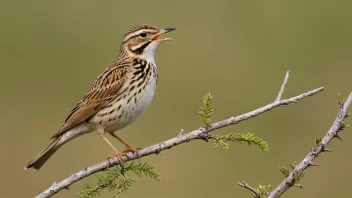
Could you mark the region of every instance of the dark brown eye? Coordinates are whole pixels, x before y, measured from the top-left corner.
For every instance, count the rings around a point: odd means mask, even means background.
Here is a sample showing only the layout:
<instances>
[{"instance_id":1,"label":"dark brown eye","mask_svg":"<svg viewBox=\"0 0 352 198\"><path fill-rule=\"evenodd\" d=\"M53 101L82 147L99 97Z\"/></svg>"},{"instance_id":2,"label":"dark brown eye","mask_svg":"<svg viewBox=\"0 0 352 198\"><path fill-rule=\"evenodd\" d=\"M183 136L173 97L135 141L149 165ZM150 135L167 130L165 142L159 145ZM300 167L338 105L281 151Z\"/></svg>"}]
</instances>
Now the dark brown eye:
<instances>
[{"instance_id":1,"label":"dark brown eye","mask_svg":"<svg viewBox=\"0 0 352 198\"><path fill-rule=\"evenodd\" d=\"M140 35L142 38L146 38L147 36L147 34L146 33L141 33Z\"/></svg>"}]
</instances>

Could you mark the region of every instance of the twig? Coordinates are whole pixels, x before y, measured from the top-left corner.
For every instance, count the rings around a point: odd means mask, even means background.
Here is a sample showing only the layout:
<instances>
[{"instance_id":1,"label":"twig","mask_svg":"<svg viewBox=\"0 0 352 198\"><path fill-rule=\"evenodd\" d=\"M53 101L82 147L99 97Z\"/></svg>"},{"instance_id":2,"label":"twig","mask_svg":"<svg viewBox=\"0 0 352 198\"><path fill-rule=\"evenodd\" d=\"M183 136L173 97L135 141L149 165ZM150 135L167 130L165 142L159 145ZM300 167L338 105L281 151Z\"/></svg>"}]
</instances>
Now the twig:
<instances>
[{"instance_id":1,"label":"twig","mask_svg":"<svg viewBox=\"0 0 352 198\"><path fill-rule=\"evenodd\" d=\"M182 137L183 135L184 129L181 129L179 134L178 137Z\"/></svg>"},{"instance_id":2,"label":"twig","mask_svg":"<svg viewBox=\"0 0 352 198\"><path fill-rule=\"evenodd\" d=\"M291 103L295 103L309 96L312 96L324 90L325 88L321 87L291 98L282 100L275 101L267 105L254 110L236 117L232 117L228 119L211 124L205 127L201 127L195 130L185 134L176 136L176 137L143 149L139 151L140 156L142 157L153 154L157 154L166 149L170 149L174 146L197 139L207 140L210 136L208 133L217 129L236 124L242 121L247 120L272 109L278 107L282 105L287 105ZM94 165L86 168L74 174L60 182L50 187L37 196L37 198L45 198L50 197L69 186L78 181L88 176L101 171L117 165L121 162L115 157L108 161L104 161ZM138 158L137 154L131 153L127 153L123 160L125 162ZM287 82L288 75L287 73L282 90L285 86L286 81Z\"/></svg>"},{"instance_id":3,"label":"twig","mask_svg":"<svg viewBox=\"0 0 352 198\"><path fill-rule=\"evenodd\" d=\"M253 197L256 198L260 198L260 194L253 188L250 186L244 181L241 182L243 183L237 182L238 185L244 188L249 190L253 193Z\"/></svg>"},{"instance_id":4,"label":"twig","mask_svg":"<svg viewBox=\"0 0 352 198\"><path fill-rule=\"evenodd\" d=\"M289 77L289 71L287 71L285 78L280 90L278 95L275 101L280 101L286 85Z\"/></svg>"},{"instance_id":5,"label":"twig","mask_svg":"<svg viewBox=\"0 0 352 198\"><path fill-rule=\"evenodd\" d=\"M322 152L329 151L326 147L333 138L339 138L341 137L337 134L342 128L344 119L346 118L346 114L347 110L351 104L352 100L352 91L349 96L345 102L340 106L340 109L338 114L332 126L322 140L317 146L315 149L310 151L307 156L303 159L301 163L297 165L287 178L275 189L271 192L269 194L266 198L275 198L279 197L291 187L294 182L296 174L300 174L304 172L304 170L311 166L317 165L313 163L313 160Z\"/></svg>"}]
</instances>

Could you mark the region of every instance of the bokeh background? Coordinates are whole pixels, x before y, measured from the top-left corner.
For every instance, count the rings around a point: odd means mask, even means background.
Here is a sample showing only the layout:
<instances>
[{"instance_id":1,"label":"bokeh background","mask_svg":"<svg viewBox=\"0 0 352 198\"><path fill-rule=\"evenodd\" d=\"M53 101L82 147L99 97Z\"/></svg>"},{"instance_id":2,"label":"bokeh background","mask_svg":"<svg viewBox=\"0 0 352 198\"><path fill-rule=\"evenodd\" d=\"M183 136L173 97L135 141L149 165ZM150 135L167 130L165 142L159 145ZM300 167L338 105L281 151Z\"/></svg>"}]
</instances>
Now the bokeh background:
<instances>
[{"instance_id":1,"label":"bokeh background","mask_svg":"<svg viewBox=\"0 0 352 198\"><path fill-rule=\"evenodd\" d=\"M152 165L162 173L162 180L157 182L147 178L137 179L136 183L124 197L182 198L211 197L253 197L249 192L237 186L236 182L245 179L250 185L271 184L275 187L284 179L277 167L296 161L301 161L308 151L314 138L325 136L337 113L336 92L346 97L352 89L351 79L352 65L352 21L351 1L290 0L286 1L235 0L219 1L204 0L200 1L179 0L175 1L115 1L73 0L50 1L2 1L0 7L0 13L1 113L0 153L2 158L1 163L0 198L33 197L48 187L55 181L59 181L84 167L101 161L111 154L111 149L94 133L80 137L59 150L39 172L22 171L27 162L46 146L48 140L58 129L70 111L86 92L97 75L117 57L122 35L130 28L138 24L146 23L161 27L174 27L178 29L169 35L174 41L162 44L156 55L159 72L158 89L151 105L138 121L117 133L135 147L145 147L176 136L182 127L186 132L201 126L197 113L202 96L209 92L215 95L215 121L244 113L271 102L275 99L286 71L291 70L291 76L283 97L290 97L321 86L326 87L325 91L298 104L281 107L240 124L222 129L214 133L252 132L268 141L271 148L270 152L265 154L259 148L233 144L230 151L214 150L209 142L193 141L163 152L158 156L149 156L141 160ZM322 166L308 169L302 181L305 190L293 188L282 197L345 197L350 195L352 159L351 155L352 129L341 132L344 141L335 140L328 146L334 152L321 155L315 162ZM83 183L93 181L94 176L73 185L70 191L65 190L54 197L73 197ZM113 197L112 193L104 192L101 197ZM112 140L121 149L121 145Z\"/></svg>"}]
</instances>

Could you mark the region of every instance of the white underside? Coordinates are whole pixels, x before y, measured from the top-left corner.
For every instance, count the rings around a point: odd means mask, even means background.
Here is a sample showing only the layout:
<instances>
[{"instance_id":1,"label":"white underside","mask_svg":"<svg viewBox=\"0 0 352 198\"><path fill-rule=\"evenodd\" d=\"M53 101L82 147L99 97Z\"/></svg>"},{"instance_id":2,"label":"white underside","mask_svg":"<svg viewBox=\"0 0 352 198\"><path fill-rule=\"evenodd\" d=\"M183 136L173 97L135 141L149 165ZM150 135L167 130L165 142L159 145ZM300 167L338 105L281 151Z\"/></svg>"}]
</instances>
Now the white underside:
<instances>
[{"instance_id":1,"label":"white underside","mask_svg":"<svg viewBox=\"0 0 352 198\"><path fill-rule=\"evenodd\" d=\"M123 110L124 114L128 111L128 116L123 115L121 119L116 119L115 122L111 123L107 123L105 127L105 131L110 132L116 131L121 129L127 126L135 121L146 109L150 104L154 95L156 87L156 81L155 79L151 79L151 81L146 87L144 91L143 91L139 94L137 94L137 102L136 104L133 98L128 105L126 100L125 100L117 102L111 107L113 108L117 108L120 104L121 106L121 113ZM118 117L118 115L110 115L112 119L116 117ZM136 92L138 91L137 89Z\"/></svg>"},{"instance_id":2,"label":"white underside","mask_svg":"<svg viewBox=\"0 0 352 198\"><path fill-rule=\"evenodd\" d=\"M85 123L81 123L63 134L63 135L59 141L55 146L55 147L59 147L61 146L70 140L71 140L77 137L86 133L92 132L93 130Z\"/></svg>"}]
</instances>

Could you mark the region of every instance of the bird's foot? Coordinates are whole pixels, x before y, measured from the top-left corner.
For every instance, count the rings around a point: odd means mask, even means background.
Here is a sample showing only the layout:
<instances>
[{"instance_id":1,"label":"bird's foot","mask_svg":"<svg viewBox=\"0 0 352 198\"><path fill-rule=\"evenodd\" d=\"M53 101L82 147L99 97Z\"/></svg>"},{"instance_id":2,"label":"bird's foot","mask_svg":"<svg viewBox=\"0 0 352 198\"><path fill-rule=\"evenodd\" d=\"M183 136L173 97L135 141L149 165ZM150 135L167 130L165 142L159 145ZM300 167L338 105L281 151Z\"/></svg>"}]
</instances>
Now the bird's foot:
<instances>
[{"instance_id":1,"label":"bird's foot","mask_svg":"<svg viewBox=\"0 0 352 198\"><path fill-rule=\"evenodd\" d=\"M107 160L109 160L114 157L116 156L117 157L119 161L121 166L125 165L124 164L124 161L122 160L122 156L125 155L122 151L122 153L117 151L115 151L113 156L112 157L108 157Z\"/></svg>"},{"instance_id":2,"label":"bird's foot","mask_svg":"<svg viewBox=\"0 0 352 198\"><path fill-rule=\"evenodd\" d=\"M127 149L126 150L122 152L125 156L127 154L125 153L131 152L136 153L139 159L140 159L141 156L140 155L138 151L139 150L143 149L141 148L137 148L127 147Z\"/></svg>"}]
</instances>

